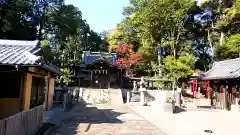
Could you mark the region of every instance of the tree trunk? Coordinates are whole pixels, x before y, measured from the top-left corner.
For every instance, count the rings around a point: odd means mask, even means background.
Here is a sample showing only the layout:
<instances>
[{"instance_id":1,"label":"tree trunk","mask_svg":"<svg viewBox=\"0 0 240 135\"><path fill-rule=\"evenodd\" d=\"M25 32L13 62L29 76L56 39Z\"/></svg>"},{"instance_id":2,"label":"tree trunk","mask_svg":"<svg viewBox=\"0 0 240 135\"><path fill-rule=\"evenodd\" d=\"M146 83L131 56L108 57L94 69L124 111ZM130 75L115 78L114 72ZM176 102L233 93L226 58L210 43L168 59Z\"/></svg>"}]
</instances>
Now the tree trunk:
<instances>
[{"instance_id":1,"label":"tree trunk","mask_svg":"<svg viewBox=\"0 0 240 135\"><path fill-rule=\"evenodd\" d=\"M225 33L223 32L221 32L220 42L220 46L223 46L225 38Z\"/></svg>"},{"instance_id":2,"label":"tree trunk","mask_svg":"<svg viewBox=\"0 0 240 135\"><path fill-rule=\"evenodd\" d=\"M214 50L211 39L210 34L210 30L208 30L208 40L212 53L213 58L214 56Z\"/></svg>"},{"instance_id":3,"label":"tree trunk","mask_svg":"<svg viewBox=\"0 0 240 135\"><path fill-rule=\"evenodd\" d=\"M173 95L175 98L176 86L176 80L174 79L172 88L174 93Z\"/></svg>"},{"instance_id":4,"label":"tree trunk","mask_svg":"<svg viewBox=\"0 0 240 135\"><path fill-rule=\"evenodd\" d=\"M176 59L176 49L174 47L173 51L173 55Z\"/></svg>"}]
</instances>

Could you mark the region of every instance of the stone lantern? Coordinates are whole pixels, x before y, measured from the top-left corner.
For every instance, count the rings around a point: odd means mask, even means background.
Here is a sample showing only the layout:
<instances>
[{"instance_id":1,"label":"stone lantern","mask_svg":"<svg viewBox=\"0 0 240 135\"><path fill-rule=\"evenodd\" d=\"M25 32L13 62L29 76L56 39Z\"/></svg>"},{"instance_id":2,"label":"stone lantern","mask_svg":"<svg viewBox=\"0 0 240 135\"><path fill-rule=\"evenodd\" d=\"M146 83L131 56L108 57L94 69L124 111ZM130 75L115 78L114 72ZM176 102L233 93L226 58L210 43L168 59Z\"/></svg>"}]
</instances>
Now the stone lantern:
<instances>
[{"instance_id":1,"label":"stone lantern","mask_svg":"<svg viewBox=\"0 0 240 135\"><path fill-rule=\"evenodd\" d=\"M140 86L140 90L139 88L140 94L140 105L142 106L146 105L145 99L145 95L146 91L144 78L142 77L141 76L141 81L139 82Z\"/></svg>"}]
</instances>

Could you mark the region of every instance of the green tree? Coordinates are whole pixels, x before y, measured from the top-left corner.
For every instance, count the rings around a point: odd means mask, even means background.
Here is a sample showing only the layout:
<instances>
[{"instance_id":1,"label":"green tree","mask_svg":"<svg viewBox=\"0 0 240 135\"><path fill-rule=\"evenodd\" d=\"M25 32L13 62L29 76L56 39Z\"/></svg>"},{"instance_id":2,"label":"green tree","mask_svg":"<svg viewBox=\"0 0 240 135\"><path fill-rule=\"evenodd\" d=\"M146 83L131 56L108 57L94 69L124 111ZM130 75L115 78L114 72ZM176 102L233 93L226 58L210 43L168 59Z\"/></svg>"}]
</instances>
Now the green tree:
<instances>
[{"instance_id":1,"label":"green tree","mask_svg":"<svg viewBox=\"0 0 240 135\"><path fill-rule=\"evenodd\" d=\"M167 56L163 63L164 63L162 67L164 73L167 77L172 79L176 82L178 86L181 86L182 82L180 82L180 79L183 79L188 77L192 75L194 71L193 71L192 67L196 60L194 56L193 55L190 55L186 56L181 56L177 58L173 56Z\"/></svg>"},{"instance_id":2,"label":"green tree","mask_svg":"<svg viewBox=\"0 0 240 135\"><path fill-rule=\"evenodd\" d=\"M209 0L202 4L201 7L206 7L211 9L212 14L211 25L209 25L209 33L208 40L209 38L209 43L212 47L214 51L214 56L215 60L220 60L232 58L236 57L236 55L233 50L228 47L229 42L231 44L230 40L234 40L234 38L230 38L232 34L235 34L240 32L239 25L239 18L240 14L239 5L239 0L218 0L220 1Z\"/></svg>"},{"instance_id":3,"label":"green tree","mask_svg":"<svg viewBox=\"0 0 240 135\"><path fill-rule=\"evenodd\" d=\"M217 57L218 55L217 59L222 60L227 59L238 58L240 55L240 34L234 34L230 35L230 36L226 38L225 44L221 46L217 46L216 49Z\"/></svg>"},{"instance_id":4,"label":"green tree","mask_svg":"<svg viewBox=\"0 0 240 135\"><path fill-rule=\"evenodd\" d=\"M150 1L142 0L131 0L129 6L125 8L124 13L127 16L125 21L127 25L132 31L136 36L139 43L138 51L142 53L148 61L148 65L151 65L152 71L158 63L162 63L157 58L157 48L162 47L170 48L170 54L176 58L176 59L181 56L188 55L193 53L191 41L188 37L188 32L186 28L186 23L189 16L188 13L196 7L196 2L189 0L180 1L176 0L154 0ZM124 39L122 35L118 36L122 39Z\"/></svg>"}]
</instances>

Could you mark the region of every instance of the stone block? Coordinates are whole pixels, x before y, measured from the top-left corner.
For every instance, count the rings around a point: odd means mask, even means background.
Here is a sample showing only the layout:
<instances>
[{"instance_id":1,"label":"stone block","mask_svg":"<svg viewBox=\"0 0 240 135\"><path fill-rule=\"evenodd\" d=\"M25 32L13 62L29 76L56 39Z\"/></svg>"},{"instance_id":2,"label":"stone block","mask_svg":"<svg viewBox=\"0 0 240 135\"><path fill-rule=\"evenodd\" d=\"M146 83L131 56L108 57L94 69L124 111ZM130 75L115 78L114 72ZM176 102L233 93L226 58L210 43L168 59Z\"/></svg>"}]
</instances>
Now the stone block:
<instances>
[{"instance_id":1,"label":"stone block","mask_svg":"<svg viewBox=\"0 0 240 135\"><path fill-rule=\"evenodd\" d=\"M239 105L231 105L231 111L238 112L240 111L240 109Z\"/></svg>"}]
</instances>

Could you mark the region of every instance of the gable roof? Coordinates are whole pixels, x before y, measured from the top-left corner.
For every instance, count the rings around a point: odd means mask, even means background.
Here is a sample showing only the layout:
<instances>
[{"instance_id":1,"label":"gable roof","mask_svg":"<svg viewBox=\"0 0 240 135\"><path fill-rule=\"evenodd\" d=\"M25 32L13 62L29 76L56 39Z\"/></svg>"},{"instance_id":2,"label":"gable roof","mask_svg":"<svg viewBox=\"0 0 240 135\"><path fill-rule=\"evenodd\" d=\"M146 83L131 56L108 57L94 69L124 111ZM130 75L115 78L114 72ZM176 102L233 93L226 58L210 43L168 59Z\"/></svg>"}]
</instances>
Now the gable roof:
<instances>
[{"instance_id":1,"label":"gable roof","mask_svg":"<svg viewBox=\"0 0 240 135\"><path fill-rule=\"evenodd\" d=\"M237 59L223 60L225 61L214 62L213 67L208 71L203 74L202 74L200 78L204 80L209 80L220 79L224 79L239 78L240 76L240 58L235 58Z\"/></svg>"},{"instance_id":2,"label":"gable roof","mask_svg":"<svg viewBox=\"0 0 240 135\"><path fill-rule=\"evenodd\" d=\"M86 67L89 67L87 68L94 66L95 65L99 66L102 65L100 66L104 65L102 64L107 65L107 67L114 67L114 65L109 62L109 61L104 58L99 58L94 61L92 61L92 62L87 64Z\"/></svg>"},{"instance_id":3,"label":"gable roof","mask_svg":"<svg viewBox=\"0 0 240 135\"><path fill-rule=\"evenodd\" d=\"M5 64L24 65L31 65L36 64L37 60L41 59L39 58L41 57L34 55L37 53L42 49L39 46L38 48L39 41L27 41L9 40L4 40L0 39L0 64Z\"/></svg>"},{"instance_id":4,"label":"gable roof","mask_svg":"<svg viewBox=\"0 0 240 135\"><path fill-rule=\"evenodd\" d=\"M116 59L116 55L115 53L101 52L94 52L86 51L84 52L83 53L83 63L86 65L94 63L96 61L103 60L107 61L110 65L115 65Z\"/></svg>"},{"instance_id":5,"label":"gable roof","mask_svg":"<svg viewBox=\"0 0 240 135\"><path fill-rule=\"evenodd\" d=\"M41 56L39 56L39 52L42 50L40 46L39 47L40 42L38 40L32 41L13 40L6 40L0 39L0 65L11 65L30 66L38 66L49 71L53 73L61 74L62 73L58 68L53 65L49 63L44 63L42 60Z\"/></svg>"}]
</instances>

